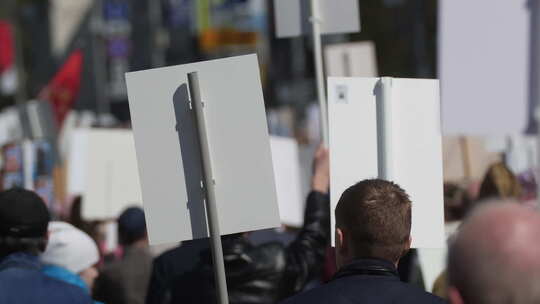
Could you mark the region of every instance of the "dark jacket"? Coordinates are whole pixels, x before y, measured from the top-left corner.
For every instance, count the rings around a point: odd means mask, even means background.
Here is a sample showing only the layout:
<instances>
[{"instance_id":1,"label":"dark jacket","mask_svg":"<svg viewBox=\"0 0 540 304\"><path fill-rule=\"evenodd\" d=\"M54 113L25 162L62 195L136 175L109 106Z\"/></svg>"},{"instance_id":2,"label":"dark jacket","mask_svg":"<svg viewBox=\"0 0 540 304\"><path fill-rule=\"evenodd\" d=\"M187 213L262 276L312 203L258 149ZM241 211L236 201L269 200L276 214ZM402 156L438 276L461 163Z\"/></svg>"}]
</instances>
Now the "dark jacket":
<instances>
[{"instance_id":1,"label":"dark jacket","mask_svg":"<svg viewBox=\"0 0 540 304\"><path fill-rule=\"evenodd\" d=\"M42 266L37 257L33 255L24 253L16 253L6 257L0 261L0 303L21 304L43 303L44 304L70 304L74 303L81 304L92 304L93 302L89 295L81 288L58 280L50 277L40 271Z\"/></svg>"},{"instance_id":2,"label":"dark jacket","mask_svg":"<svg viewBox=\"0 0 540 304\"><path fill-rule=\"evenodd\" d=\"M199 261L201 252L209 248L209 239L197 239L195 240L185 241L179 246L167 251L156 258L153 263L152 272L146 298L146 304L165 304L170 303L171 293L175 281L187 272L189 272L194 266L199 264Z\"/></svg>"},{"instance_id":3,"label":"dark jacket","mask_svg":"<svg viewBox=\"0 0 540 304\"><path fill-rule=\"evenodd\" d=\"M152 263L152 257L148 249L144 248L133 248L127 247L121 260L113 262L102 269L99 276L96 280L94 286L94 298L107 304L140 304L144 303L150 278Z\"/></svg>"},{"instance_id":4,"label":"dark jacket","mask_svg":"<svg viewBox=\"0 0 540 304\"><path fill-rule=\"evenodd\" d=\"M399 276L395 267L392 263L386 261L373 259L359 259L341 268L335 275L331 281L324 285L295 296L284 301L283 304L317 303L348 304L365 303L430 304L445 303L445 301L415 286L400 281Z\"/></svg>"},{"instance_id":5,"label":"dark jacket","mask_svg":"<svg viewBox=\"0 0 540 304\"><path fill-rule=\"evenodd\" d=\"M327 195L316 192L311 192L307 200L303 227L295 239L288 246L275 242L254 246L244 237L240 235L222 237L223 248L229 296L230 304L245 303L275 303L302 290L308 281L319 273L324 260L325 250L329 243L329 199ZM170 303L181 303L185 304L196 303L217 303L214 282L210 251L207 247L201 252L199 261L192 270L171 280ZM157 302L147 302L147 304L157 304Z\"/></svg>"}]
</instances>

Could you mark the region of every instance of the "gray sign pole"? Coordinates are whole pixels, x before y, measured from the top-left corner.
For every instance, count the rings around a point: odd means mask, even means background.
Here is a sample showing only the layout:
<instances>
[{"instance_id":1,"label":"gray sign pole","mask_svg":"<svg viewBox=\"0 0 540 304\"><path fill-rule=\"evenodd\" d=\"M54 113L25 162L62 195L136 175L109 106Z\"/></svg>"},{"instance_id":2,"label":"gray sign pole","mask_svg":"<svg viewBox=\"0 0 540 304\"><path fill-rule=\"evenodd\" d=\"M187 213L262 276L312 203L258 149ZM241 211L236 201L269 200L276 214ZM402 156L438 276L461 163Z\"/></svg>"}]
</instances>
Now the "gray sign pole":
<instances>
[{"instance_id":1,"label":"gray sign pole","mask_svg":"<svg viewBox=\"0 0 540 304\"><path fill-rule=\"evenodd\" d=\"M534 111L534 116L536 123L537 144L539 153L537 157L538 163L540 166L540 102L540 56L538 56L538 52L540 52L540 4L539 0L529 0L530 20L530 52L529 57L530 63L529 65L530 69L529 73L529 101L530 109ZM538 186L540 182L540 168L536 168L536 182ZM537 193L538 203L540 207L540 187L537 187Z\"/></svg>"},{"instance_id":2,"label":"gray sign pole","mask_svg":"<svg viewBox=\"0 0 540 304\"><path fill-rule=\"evenodd\" d=\"M314 57L316 72L316 78L318 101L319 101L321 128L323 143L325 147L329 147L328 130L328 124L327 107L325 87L325 82L323 64L321 34L321 26L322 20L320 10L320 5L319 0L311 0L311 16L310 21L312 24L312 31L314 47Z\"/></svg>"},{"instance_id":3,"label":"gray sign pole","mask_svg":"<svg viewBox=\"0 0 540 304\"><path fill-rule=\"evenodd\" d=\"M205 123L204 103L201 98L199 83L197 72L188 73L188 83L191 105L195 119L197 123L197 129L199 137L199 142L201 153L201 158L202 162L205 194L205 204L210 235L215 278L218 299L220 304L229 304L228 296L221 240L221 234L219 228L215 191L215 183L209 149L208 136Z\"/></svg>"},{"instance_id":4,"label":"gray sign pole","mask_svg":"<svg viewBox=\"0 0 540 304\"><path fill-rule=\"evenodd\" d=\"M392 112L391 108L392 98L392 77L381 77L379 83L379 93L381 97L377 99L377 129L378 151L378 170L379 178L389 181L393 179L392 150Z\"/></svg>"}]
</instances>

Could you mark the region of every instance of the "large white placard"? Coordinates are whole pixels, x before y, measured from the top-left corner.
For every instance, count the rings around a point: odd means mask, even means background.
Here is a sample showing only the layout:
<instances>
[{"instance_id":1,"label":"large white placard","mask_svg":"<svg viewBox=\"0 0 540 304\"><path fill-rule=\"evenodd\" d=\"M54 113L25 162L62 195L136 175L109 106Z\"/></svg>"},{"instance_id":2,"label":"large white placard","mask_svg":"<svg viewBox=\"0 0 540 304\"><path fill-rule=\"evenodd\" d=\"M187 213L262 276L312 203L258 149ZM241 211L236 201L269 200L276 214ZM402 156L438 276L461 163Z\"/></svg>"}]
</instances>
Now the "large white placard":
<instances>
[{"instance_id":1,"label":"large white placard","mask_svg":"<svg viewBox=\"0 0 540 304\"><path fill-rule=\"evenodd\" d=\"M526 0L509 1L505 0L442 0L440 4L439 23L439 76L441 80L443 132L447 134L513 134L525 132L529 122L528 99L529 43L529 15Z\"/></svg>"},{"instance_id":2,"label":"large white placard","mask_svg":"<svg viewBox=\"0 0 540 304\"><path fill-rule=\"evenodd\" d=\"M349 33L360 31L360 13L358 0L341 0L337 1L329 0L317 0L320 6L321 18L321 33L326 34ZM276 30L276 36L280 38L290 37L294 37L311 32L311 25L309 20L311 12L310 7L311 0L274 0L274 6Z\"/></svg>"},{"instance_id":3,"label":"large white placard","mask_svg":"<svg viewBox=\"0 0 540 304\"><path fill-rule=\"evenodd\" d=\"M304 199L302 193L302 187L300 179L301 175L300 171L299 153L298 144L294 138L275 136L270 136L270 142L277 193L281 222L286 225L294 227L301 227L304 220Z\"/></svg>"},{"instance_id":4,"label":"large white placard","mask_svg":"<svg viewBox=\"0 0 540 304\"><path fill-rule=\"evenodd\" d=\"M83 179L84 186L82 206L82 216L87 219L114 219L126 208L130 206L142 206L142 199L132 130L98 129L87 130L87 143L80 143L88 150L81 155L86 158L86 175Z\"/></svg>"},{"instance_id":5,"label":"large white placard","mask_svg":"<svg viewBox=\"0 0 540 304\"><path fill-rule=\"evenodd\" d=\"M391 180L397 183L410 195L412 202L412 246L416 248L438 248L444 245L443 187L442 160L439 103L439 88L437 80L392 79L390 115L392 119L390 132L392 148L388 155L392 168ZM331 202L333 211L344 190L361 180L378 177L377 104L381 102L380 82L379 78L331 78L329 80L329 114L331 181ZM336 224L332 211L332 228Z\"/></svg>"},{"instance_id":6,"label":"large white placard","mask_svg":"<svg viewBox=\"0 0 540 304\"><path fill-rule=\"evenodd\" d=\"M256 55L241 56L136 72L126 74L131 115L133 124L143 199L151 244L168 243L209 236L201 189L201 172L197 133L193 116L189 104L187 73L198 72L201 95L204 107L213 171L219 227L222 234L228 234L280 226L271 156L258 63Z\"/></svg>"}]
</instances>

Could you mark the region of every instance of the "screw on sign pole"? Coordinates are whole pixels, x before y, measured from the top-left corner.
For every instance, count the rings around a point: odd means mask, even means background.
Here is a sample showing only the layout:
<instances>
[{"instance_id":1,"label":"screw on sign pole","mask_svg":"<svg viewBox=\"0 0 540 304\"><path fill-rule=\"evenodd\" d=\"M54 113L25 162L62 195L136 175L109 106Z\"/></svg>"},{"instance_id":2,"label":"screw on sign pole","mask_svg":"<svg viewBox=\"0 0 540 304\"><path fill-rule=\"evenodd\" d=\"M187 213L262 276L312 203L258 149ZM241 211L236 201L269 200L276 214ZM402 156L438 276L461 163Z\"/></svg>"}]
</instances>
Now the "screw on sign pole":
<instances>
[{"instance_id":1,"label":"screw on sign pole","mask_svg":"<svg viewBox=\"0 0 540 304\"><path fill-rule=\"evenodd\" d=\"M217 294L220 304L229 304L222 247L219 226L215 193L215 183L210 155L208 137L205 121L204 104L201 98L199 83L197 72L188 73L188 81L189 93L191 97L191 104L196 122L199 139L203 171L205 199L207 217L210 233L211 245Z\"/></svg>"},{"instance_id":2,"label":"screw on sign pole","mask_svg":"<svg viewBox=\"0 0 540 304\"><path fill-rule=\"evenodd\" d=\"M530 20L530 61L529 68L530 66L529 83L529 104L534 107L534 118L536 122L537 142L539 146L537 160L538 161L537 168L540 164L540 85L540 56L538 56L538 52L540 52L540 29L540 4L539 0L529 0ZM538 186L540 182L540 166L536 171L537 194L538 204L540 207L540 187Z\"/></svg>"},{"instance_id":3,"label":"screw on sign pole","mask_svg":"<svg viewBox=\"0 0 540 304\"><path fill-rule=\"evenodd\" d=\"M386 180L391 180L393 177L392 168L393 170L392 159L392 113L391 109L392 95L392 78L388 77L382 77L379 81L381 97L378 101L377 106L377 129L378 151L378 170L379 178Z\"/></svg>"},{"instance_id":4,"label":"screw on sign pole","mask_svg":"<svg viewBox=\"0 0 540 304\"><path fill-rule=\"evenodd\" d=\"M321 130L324 147L329 147L328 130L328 123L327 106L325 88L325 83L323 65L321 34L321 26L322 20L320 10L319 0L311 0L311 16L310 21L312 24L312 31L314 47L314 56L316 72L317 90L320 112Z\"/></svg>"}]
</instances>

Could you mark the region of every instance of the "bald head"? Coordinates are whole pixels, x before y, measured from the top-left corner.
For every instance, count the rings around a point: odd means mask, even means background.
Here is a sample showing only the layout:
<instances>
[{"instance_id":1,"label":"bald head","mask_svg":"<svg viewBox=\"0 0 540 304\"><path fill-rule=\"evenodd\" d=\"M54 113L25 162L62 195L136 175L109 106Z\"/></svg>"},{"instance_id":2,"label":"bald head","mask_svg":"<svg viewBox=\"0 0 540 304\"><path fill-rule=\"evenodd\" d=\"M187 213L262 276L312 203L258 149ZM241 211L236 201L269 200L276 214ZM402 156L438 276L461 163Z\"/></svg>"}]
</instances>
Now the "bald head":
<instances>
[{"instance_id":1,"label":"bald head","mask_svg":"<svg viewBox=\"0 0 540 304\"><path fill-rule=\"evenodd\" d=\"M452 303L472 303L479 304L488 303L492 304L503 303L523 304L528 303L540 303L540 213L530 208L516 204L504 203L489 203L479 208L465 221L451 245L449 253L448 267L450 286L450 295Z\"/></svg>"}]
</instances>

